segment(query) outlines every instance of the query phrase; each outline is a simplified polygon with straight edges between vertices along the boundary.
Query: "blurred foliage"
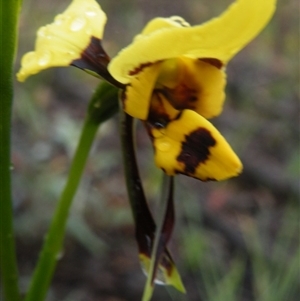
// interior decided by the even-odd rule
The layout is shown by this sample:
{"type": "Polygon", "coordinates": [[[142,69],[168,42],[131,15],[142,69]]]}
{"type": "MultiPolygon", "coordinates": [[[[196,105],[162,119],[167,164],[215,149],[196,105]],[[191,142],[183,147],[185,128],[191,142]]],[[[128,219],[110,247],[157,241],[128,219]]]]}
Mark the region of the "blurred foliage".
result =
{"type": "MultiPolygon", "coordinates": [[[[246,166],[241,177],[220,183],[204,183],[181,176],[177,178],[176,199],[177,225],[170,245],[188,292],[185,296],[163,287],[157,287],[153,300],[226,301],[269,301],[296,301],[299,294],[299,135],[299,35],[296,31],[299,15],[299,3],[295,0],[279,1],[277,12],[268,27],[227,66],[228,77],[227,96],[223,114],[212,121],[229,141],[246,166]]],[[[57,200],[65,181],[92,91],[96,88],[98,80],[75,68],[60,68],[46,71],[29,79],[23,84],[15,83],[15,96],[13,120],[13,185],[16,235],[22,288],[26,289],[57,200]]],[[[99,132],[71,212],[65,247],[47,300],[104,301],[140,300],[145,279],[139,267],[131,214],[126,194],[118,134],[117,117],[106,122],[99,132]]],[[[101,6],[109,16],[103,45],[109,54],[114,55],[140,31],[148,20],[156,16],[181,15],[192,24],[198,24],[218,14],[232,1],[226,0],[153,1],[139,0],[125,1],[101,0],[101,6]]],[[[21,55],[32,49],[36,30],[53,19],[54,15],[64,10],[70,1],[24,0],[20,24],[20,37],[16,71],[18,67],[21,55]]],[[[159,186],[160,172],[153,164],[151,144],[142,125],[138,124],[137,136],[138,156],[145,189],[154,213],[159,186]]]]}

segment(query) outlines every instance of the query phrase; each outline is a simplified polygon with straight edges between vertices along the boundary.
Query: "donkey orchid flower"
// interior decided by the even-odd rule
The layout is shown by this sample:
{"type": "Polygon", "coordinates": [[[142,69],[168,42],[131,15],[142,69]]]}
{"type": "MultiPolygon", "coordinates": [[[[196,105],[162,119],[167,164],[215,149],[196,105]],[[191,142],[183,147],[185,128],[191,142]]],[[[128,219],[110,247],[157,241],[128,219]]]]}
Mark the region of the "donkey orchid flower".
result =
{"type": "MultiPolygon", "coordinates": [[[[222,110],[225,97],[226,76],[225,68],[230,59],[253,39],[266,25],[274,13],[276,0],[237,0],[226,9],[220,16],[200,25],[190,26],[182,17],[156,18],[150,21],[132,43],[111,60],[102,47],[101,43],[107,16],[95,0],[73,0],[68,8],[54,19],[54,22],[38,29],[35,50],[24,55],[21,64],[21,68],[17,75],[18,81],[23,81],[29,76],[48,68],[73,65],[88,72],[101,77],[122,90],[121,95],[123,109],[127,114],[144,122],[153,143],[156,165],[170,176],[180,173],[203,180],[221,180],[238,175],[242,168],[241,162],[219,131],[207,120],[220,114],[222,110]]],[[[162,282],[175,285],[179,290],[184,291],[179,275],[167,250],[162,249],[163,259],[160,268],[162,282]]],[[[149,270],[151,246],[147,240],[141,249],[140,256],[146,270],[149,270]]],[[[145,229],[142,233],[142,238],[149,238],[152,242],[155,225],[149,212],[145,229]]]]}
{"type": "Polygon", "coordinates": [[[260,1],[238,0],[231,5],[223,14],[201,25],[191,26],[183,19],[179,17],[163,18],[156,18],[149,22],[140,34],[136,36],[131,44],[120,52],[109,64],[109,71],[117,80],[126,85],[122,96],[124,109],[128,114],[145,121],[149,132],[152,138],[155,151],[155,160],[157,165],[170,175],[181,173],[204,180],[222,180],[239,174],[242,167],[241,163],[231,148],[221,135],[205,118],[211,118],[218,115],[222,110],[225,95],[224,90],[226,83],[225,67],[229,60],[261,31],[270,19],[275,9],[275,0],[260,1]]]}
{"type": "Polygon", "coordinates": [[[181,17],[157,18],[151,20],[129,46],[124,49],[111,61],[102,48],[101,41],[107,17],[95,0],[74,0],[64,13],[56,17],[53,23],[38,30],[35,51],[27,53],[22,60],[22,67],[17,76],[20,81],[24,81],[27,77],[49,67],[73,65],[90,72],[95,73],[124,89],[122,95],[123,108],[129,115],[144,121],[153,142],[156,164],[169,175],[180,173],[203,180],[222,180],[239,174],[242,168],[241,162],[221,134],[206,119],[216,116],[222,111],[225,94],[226,77],[225,67],[230,59],[257,35],[266,25],[274,12],[276,0],[237,0],[220,16],[200,25],[191,26],[181,17]]]}

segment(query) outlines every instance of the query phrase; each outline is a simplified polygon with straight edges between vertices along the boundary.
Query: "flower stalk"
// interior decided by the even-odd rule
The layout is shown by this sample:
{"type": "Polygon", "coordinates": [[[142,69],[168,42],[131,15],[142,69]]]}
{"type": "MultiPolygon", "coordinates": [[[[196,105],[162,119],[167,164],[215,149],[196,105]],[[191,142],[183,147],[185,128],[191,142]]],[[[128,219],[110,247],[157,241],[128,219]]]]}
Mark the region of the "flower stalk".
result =
{"type": "Polygon", "coordinates": [[[56,209],[48,232],[45,238],[45,242],[42,249],[32,280],[28,293],[25,300],[28,301],[40,301],[44,300],[58,260],[60,256],[63,246],[63,240],[65,233],[66,224],[70,208],[75,195],[93,142],[99,125],[108,119],[118,110],[117,95],[117,89],[104,82],[103,82],[96,91],[91,100],[87,116],[86,117],[81,134],[70,169],[67,181],[63,190],[56,209]]]}

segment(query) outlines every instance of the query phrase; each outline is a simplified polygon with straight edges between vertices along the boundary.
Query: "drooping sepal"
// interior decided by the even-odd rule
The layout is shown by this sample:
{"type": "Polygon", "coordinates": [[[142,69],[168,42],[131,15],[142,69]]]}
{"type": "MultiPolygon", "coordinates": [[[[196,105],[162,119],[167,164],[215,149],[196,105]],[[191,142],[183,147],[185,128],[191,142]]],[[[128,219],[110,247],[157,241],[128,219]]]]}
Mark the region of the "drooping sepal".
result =
{"type": "Polygon", "coordinates": [[[175,218],[174,203],[174,178],[164,175],[162,194],[160,205],[161,218],[159,218],[154,240],[151,245],[151,249],[149,255],[145,254],[140,254],[140,259],[145,272],[147,276],[147,280],[144,291],[142,301],[150,301],[154,288],[154,284],[171,285],[181,292],[185,294],[185,289],[180,276],[172,259],[168,253],[166,247],[171,237],[174,225],[175,218]]]}
{"type": "MultiPolygon", "coordinates": [[[[139,256],[142,268],[147,275],[149,274],[149,269],[153,259],[155,260],[155,257],[151,257],[155,238],[156,226],[151,213],[147,204],[137,165],[135,150],[133,131],[133,118],[123,111],[120,111],[121,131],[121,137],[126,183],[135,226],[135,234],[139,251],[139,256]]],[[[166,246],[166,244],[172,232],[174,220],[174,210],[173,205],[171,202],[167,221],[165,222],[164,231],[166,234],[167,239],[165,243],[160,244],[160,258],[158,266],[155,270],[159,273],[150,274],[156,277],[150,279],[152,290],[154,281],[161,284],[172,285],[180,291],[185,292],[180,276],[172,258],[166,246]]]]}

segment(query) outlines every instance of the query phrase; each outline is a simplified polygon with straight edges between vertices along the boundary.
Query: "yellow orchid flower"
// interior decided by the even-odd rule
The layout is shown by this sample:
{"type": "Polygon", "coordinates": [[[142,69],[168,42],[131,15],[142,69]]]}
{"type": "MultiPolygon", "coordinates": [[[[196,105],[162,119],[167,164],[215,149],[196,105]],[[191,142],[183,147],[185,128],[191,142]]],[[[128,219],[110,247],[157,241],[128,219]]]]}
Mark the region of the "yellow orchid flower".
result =
{"type": "MultiPolygon", "coordinates": [[[[156,18],[148,23],[140,34],[135,37],[132,43],[111,60],[101,45],[106,17],[99,4],[94,0],[73,0],[68,8],[54,19],[53,23],[38,29],[35,50],[24,55],[17,77],[19,81],[23,81],[29,76],[51,67],[68,66],[72,65],[103,78],[122,90],[120,94],[124,111],[129,115],[143,121],[150,136],[154,147],[156,165],[168,175],[172,176],[179,173],[205,181],[210,180],[221,180],[238,175],[242,168],[241,162],[219,131],[207,120],[221,113],[225,96],[226,75],[225,68],[229,60],[258,34],[268,23],[275,9],[276,0],[236,0],[223,14],[201,25],[191,26],[182,17],[156,18]]],[[[156,282],[172,285],[181,291],[185,291],[178,272],[166,247],[167,240],[163,242],[158,258],[151,258],[152,245],[155,229],[155,223],[144,199],[139,198],[139,210],[135,209],[135,222],[139,232],[137,236],[140,250],[140,260],[147,275],[154,260],[159,259],[156,271],[151,271],[156,282]]],[[[146,291],[145,301],[151,298],[153,287],[146,291]]],[[[168,220],[168,240],[171,234],[173,222],[168,220]]],[[[143,191],[140,185],[138,191],[143,191]]]]}
{"type": "Polygon", "coordinates": [[[242,164],[223,137],[205,118],[211,118],[220,114],[225,97],[224,89],[226,84],[225,67],[229,60],[261,31],[270,19],[275,9],[276,0],[269,0],[264,1],[237,0],[226,11],[217,18],[197,26],[191,26],[181,17],[155,18],[147,24],[142,33],[136,36],[131,44],[120,52],[110,63],[108,68],[113,77],[120,82],[127,85],[122,95],[123,108],[129,115],[145,121],[154,144],[156,164],[170,175],[181,173],[203,180],[222,180],[239,174],[242,168],[242,164]]]}
{"type": "Polygon", "coordinates": [[[181,17],[157,18],[150,21],[139,35],[134,38],[133,42],[110,61],[101,45],[101,41],[107,17],[95,0],[74,0],[63,14],[57,16],[52,24],[43,27],[38,31],[35,51],[27,53],[22,60],[22,66],[17,76],[19,81],[23,81],[29,76],[49,67],[73,65],[97,74],[119,87],[123,89],[121,96],[125,112],[134,117],[144,121],[153,142],[156,164],[169,175],[180,173],[203,180],[222,180],[239,174],[242,168],[241,163],[229,145],[217,130],[205,118],[211,118],[221,113],[225,95],[224,90],[226,83],[225,67],[229,60],[262,30],[270,19],[275,9],[276,0],[237,0],[221,15],[201,25],[191,26],[181,17]]]}

